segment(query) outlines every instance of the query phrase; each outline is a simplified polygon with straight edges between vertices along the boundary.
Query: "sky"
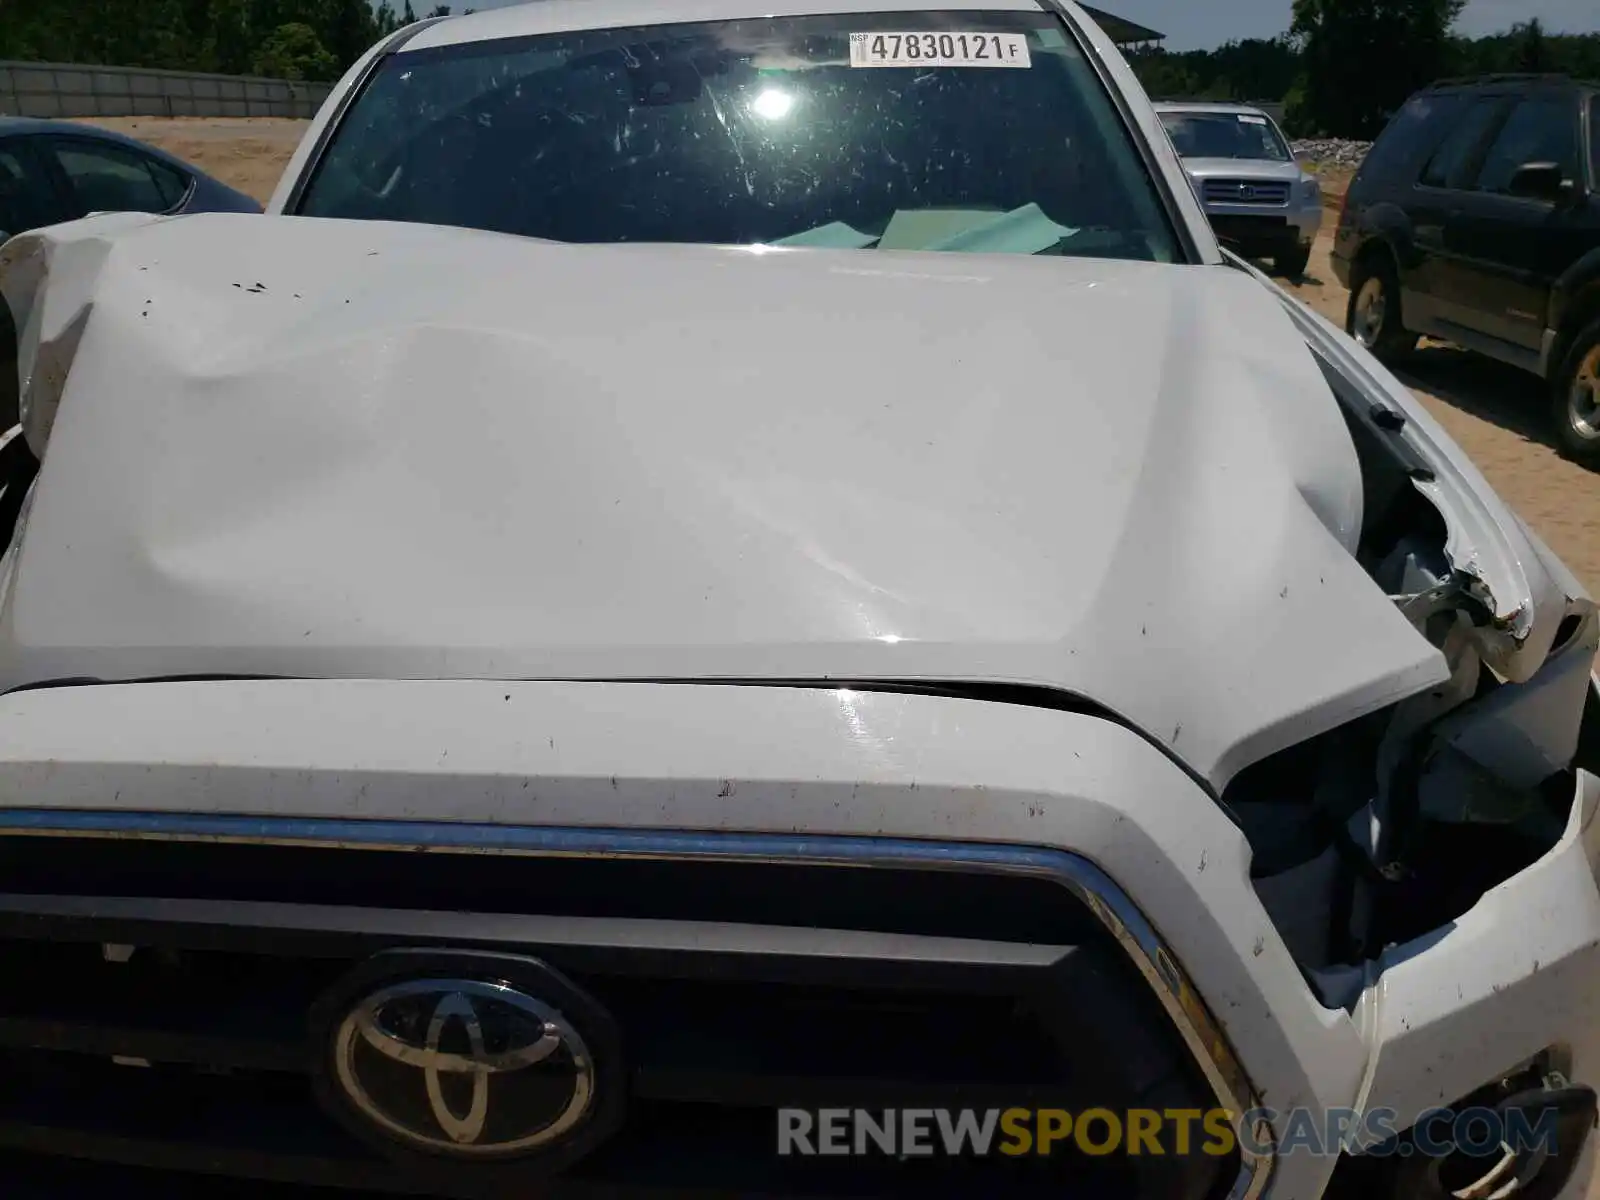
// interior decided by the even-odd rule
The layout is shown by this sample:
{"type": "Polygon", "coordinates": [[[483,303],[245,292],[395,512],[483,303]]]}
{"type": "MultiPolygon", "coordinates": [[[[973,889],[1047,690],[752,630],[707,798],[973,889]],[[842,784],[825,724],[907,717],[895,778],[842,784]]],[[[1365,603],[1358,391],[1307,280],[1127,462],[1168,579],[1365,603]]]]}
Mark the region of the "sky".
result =
{"type": "MultiPolygon", "coordinates": [[[[1211,48],[1231,39],[1273,36],[1288,30],[1292,0],[1098,0],[1095,6],[1166,33],[1169,50],[1211,48]]],[[[1464,34],[1474,36],[1503,31],[1515,23],[1538,16],[1550,32],[1600,32],[1600,0],[1470,0],[1457,28],[1464,34]]],[[[455,7],[493,8],[518,0],[470,0],[455,7]]],[[[432,6],[422,0],[413,0],[418,13],[432,6]]]]}
{"type": "MultiPolygon", "coordinates": [[[[1291,0],[1125,0],[1104,0],[1096,6],[1166,33],[1168,49],[1179,50],[1214,47],[1228,40],[1255,37],[1270,37],[1286,31],[1290,22],[1291,0]]],[[[1538,17],[1549,32],[1600,32],[1600,3],[1595,0],[1470,0],[1456,28],[1469,37],[1504,31],[1519,22],[1538,17]]]]}

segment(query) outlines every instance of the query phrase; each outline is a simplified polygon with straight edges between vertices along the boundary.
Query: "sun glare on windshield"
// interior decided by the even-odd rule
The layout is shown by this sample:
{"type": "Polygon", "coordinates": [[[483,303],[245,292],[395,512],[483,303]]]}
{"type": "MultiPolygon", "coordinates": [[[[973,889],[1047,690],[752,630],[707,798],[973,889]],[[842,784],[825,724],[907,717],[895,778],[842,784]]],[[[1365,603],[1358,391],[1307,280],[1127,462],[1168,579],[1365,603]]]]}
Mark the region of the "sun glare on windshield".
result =
{"type": "Polygon", "coordinates": [[[759,93],[751,105],[752,111],[762,118],[769,120],[781,120],[789,114],[794,105],[794,96],[788,92],[773,88],[767,88],[759,93]]]}

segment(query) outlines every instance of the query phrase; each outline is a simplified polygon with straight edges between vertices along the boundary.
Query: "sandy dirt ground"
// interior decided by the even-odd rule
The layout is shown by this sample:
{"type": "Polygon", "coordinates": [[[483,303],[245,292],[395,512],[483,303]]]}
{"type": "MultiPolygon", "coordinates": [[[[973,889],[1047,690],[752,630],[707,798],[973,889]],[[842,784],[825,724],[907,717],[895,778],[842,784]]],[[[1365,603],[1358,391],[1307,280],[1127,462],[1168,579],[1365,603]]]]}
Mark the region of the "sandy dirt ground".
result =
{"type": "MultiPolygon", "coordinates": [[[[1600,475],[1562,460],[1552,448],[1546,428],[1546,391],[1536,379],[1442,344],[1425,343],[1400,375],[1473,459],[1499,493],[1578,575],[1594,595],[1600,595],[1600,475]]],[[[174,119],[128,118],[96,121],[157,145],[194,164],[265,203],[305,130],[306,122],[268,119],[174,119]]],[[[1286,285],[1308,304],[1343,327],[1347,294],[1332,273],[1328,257],[1334,216],[1331,210],[1305,278],[1286,285]]],[[[1600,1200],[1599,1176],[1590,1191],[1590,1200],[1600,1200]]]]}

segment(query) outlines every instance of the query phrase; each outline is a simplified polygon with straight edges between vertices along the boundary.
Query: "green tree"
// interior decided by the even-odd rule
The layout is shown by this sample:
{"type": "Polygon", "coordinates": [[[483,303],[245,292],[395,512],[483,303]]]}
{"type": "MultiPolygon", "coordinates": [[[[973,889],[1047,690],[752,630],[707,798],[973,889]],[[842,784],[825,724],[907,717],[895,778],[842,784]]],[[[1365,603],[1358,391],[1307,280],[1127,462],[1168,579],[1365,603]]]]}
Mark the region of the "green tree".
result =
{"type": "Polygon", "coordinates": [[[315,30],[305,23],[288,23],[274,29],[257,51],[253,69],[259,75],[292,80],[326,81],[336,77],[339,63],[320,41],[315,30]]]}
{"type": "Polygon", "coordinates": [[[1306,77],[1305,118],[1321,133],[1348,137],[1373,137],[1410,94],[1446,73],[1453,57],[1449,33],[1466,0],[1294,0],[1291,33],[1302,41],[1306,77]]]}
{"type": "Polygon", "coordinates": [[[233,74],[245,74],[251,69],[256,46],[251,33],[249,0],[187,0],[186,26],[187,68],[233,74]]]}
{"type": "Polygon", "coordinates": [[[244,73],[249,69],[254,57],[255,40],[250,20],[249,0],[212,0],[211,11],[219,70],[231,73],[244,73]]]}
{"type": "Polygon", "coordinates": [[[400,26],[400,18],[397,14],[390,0],[382,0],[375,11],[375,31],[377,37],[385,37],[395,32],[400,26]]]}
{"type": "Polygon", "coordinates": [[[1283,101],[1284,105],[1284,115],[1282,125],[1285,133],[1292,138],[1298,138],[1312,136],[1317,132],[1317,125],[1309,110],[1307,99],[1307,82],[1303,72],[1291,86],[1283,101]]]}
{"type": "Polygon", "coordinates": [[[1180,57],[1160,49],[1129,52],[1127,56],[1130,65],[1148,95],[1153,98],[1188,98],[1197,94],[1201,86],[1194,73],[1190,71],[1180,57]]]}
{"type": "Polygon", "coordinates": [[[1301,68],[1298,48],[1285,37],[1230,42],[1213,51],[1171,53],[1161,49],[1139,50],[1128,54],[1129,61],[1148,94],[1155,97],[1191,99],[1205,98],[1274,101],[1282,98],[1292,86],[1301,68]]]}
{"type": "Polygon", "coordinates": [[[258,42],[273,35],[280,27],[290,24],[304,24],[318,34],[320,41],[324,36],[328,6],[325,0],[250,0],[250,26],[258,32],[258,42]]]}
{"type": "Polygon", "coordinates": [[[412,5],[412,0],[404,0],[404,4],[401,16],[401,25],[409,25],[415,22],[417,18],[412,5]]]}
{"type": "Polygon", "coordinates": [[[1561,73],[1584,79],[1600,78],[1600,34],[1574,35],[1551,35],[1537,21],[1515,25],[1510,31],[1474,40],[1458,38],[1452,44],[1452,74],[1473,75],[1500,72],[1536,71],[1561,73]]]}
{"type": "Polygon", "coordinates": [[[342,69],[354,63],[378,38],[376,14],[368,0],[324,0],[325,24],[322,31],[324,43],[342,69]]]}
{"type": "Polygon", "coordinates": [[[1520,72],[1540,73],[1551,71],[1551,63],[1541,22],[1536,17],[1528,22],[1513,26],[1511,36],[1515,46],[1515,67],[1520,72]]]}
{"type": "Polygon", "coordinates": [[[1232,99],[1249,100],[1279,100],[1286,96],[1301,71],[1301,59],[1298,49],[1286,36],[1270,39],[1248,39],[1226,43],[1211,55],[1219,83],[1227,89],[1223,94],[1232,99]]]}

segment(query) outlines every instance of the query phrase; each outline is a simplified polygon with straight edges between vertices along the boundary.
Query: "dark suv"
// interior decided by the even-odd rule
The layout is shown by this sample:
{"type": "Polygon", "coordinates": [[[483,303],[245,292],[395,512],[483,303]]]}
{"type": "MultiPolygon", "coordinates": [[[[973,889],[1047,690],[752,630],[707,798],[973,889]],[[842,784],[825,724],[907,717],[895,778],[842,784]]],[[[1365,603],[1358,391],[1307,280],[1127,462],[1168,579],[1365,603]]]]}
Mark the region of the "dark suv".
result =
{"type": "Polygon", "coordinates": [[[1382,358],[1394,360],[1413,348],[1419,335],[1438,337],[1528,370],[1551,382],[1557,441],[1567,455],[1600,468],[1600,85],[1547,76],[1495,76],[1436,84],[1412,97],[1382,133],[1350,186],[1336,235],[1333,263],[1337,277],[1351,289],[1346,330],[1382,358]]]}

